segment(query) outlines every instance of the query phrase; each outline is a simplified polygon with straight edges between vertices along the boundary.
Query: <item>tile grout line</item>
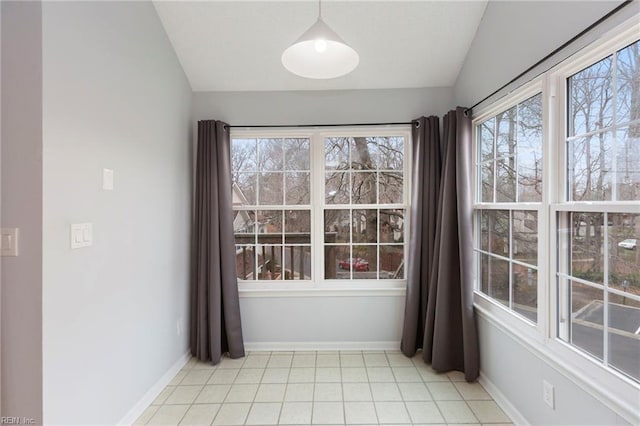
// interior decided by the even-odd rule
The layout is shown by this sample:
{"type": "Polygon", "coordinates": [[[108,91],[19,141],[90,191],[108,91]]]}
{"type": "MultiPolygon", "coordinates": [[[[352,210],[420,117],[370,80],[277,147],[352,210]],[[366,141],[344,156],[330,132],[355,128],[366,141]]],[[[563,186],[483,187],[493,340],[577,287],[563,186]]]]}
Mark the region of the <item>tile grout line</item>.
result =
{"type": "MultiPolygon", "coordinates": [[[[152,404],[148,407],[156,406],[157,410],[150,417],[145,424],[149,424],[153,418],[162,407],[174,405],[184,405],[182,404],[167,404],[166,401],[177,391],[179,386],[201,386],[201,388],[190,403],[184,404],[187,406],[186,410],[179,421],[184,421],[191,409],[201,404],[196,403],[197,400],[209,384],[214,385],[217,383],[209,383],[211,379],[217,370],[226,370],[217,367],[212,370],[204,384],[200,383],[185,384],[184,381],[189,373],[197,370],[192,361],[185,366],[185,376],[175,385],[168,385],[165,387],[174,387],[173,391],[165,398],[163,402],[156,405],[152,404]]],[[[454,381],[452,377],[447,374],[445,380],[433,382],[436,383],[446,383],[450,385],[461,398],[467,408],[471,413],[475,421],[481,422],[469,403],[471,401],[494,401],[492,398],[486,399],[482,395],[475,397],[466,398],[460,391],[457,385],[459,381],[454,381]]],[[[413,358],[409,358],[412,368],[416,369],[421,381],[405,383],[418,383],[422,384],[427,392],[427,396],[430,398],[440,415],[446,423],[446,419],[438,403],[438,402],[459,401],[456,399],[450,400],[446,399],[440,400],[436,400],[428,384],[433,383],[429,381],[420,373],[420,369],[416,364],[413,358]]],[[[239,366],[233,380],[227,384],[229,387],[222,398],[221,404],[216,403],[218,409],[212,420],[212,424],[220,414],[221,408],[228,403],[226,400],[234,385],[247,385],[251,383],[237,383],[238,378],[242,372],[251,369],[245,366],[246,358],[239,366]]],[[[352,382],[346,382],[342,372],[344,368],[348,368],[343,364],[342,351],[336,351],[338,358],[338,368],[340,379],[339,383],[342,407],[342,412],[345,426],[347,423],[347,417],[344,385],[352,382]]],[[[389,358],[390,353],[382,352],[385,360],[393,378],[392,382],[397,390],[399,391],[402,402],[411,422],[410,424],[414,424],[413,419],[407,405],[411,401],[407,401],[400,388],[400,384],[406,382],[398,382],[398,377],[389,358]]],[[[289,384],[304,384],[310,382],[290,382],[293,366],[293,362],[297,351],[293,351],[288,367],[287,377],[284,384],[284,393],[280,400],[280,408],[277,419],[278,425],[282,419],[283,409],[286,402],[286,395],[289,388],[289,384]]],[[[361,357],[368,388],[371,395],[371,401],[376,416],[377,424],[380,424],[376,399],[373,395],[373,391],[371,379],[363,351],[358,351],[361,357]]],[[[264,384],[262,381],[268,368],[268,363],[274,354],[270,352],[268,361],[259,378],[254,380],[258,380],[256,391],[249,403],[249,407],[243,424],[247,425],[249,421],[249,416],[252,410],[255,406],[259,388],[264,384]]],[[[313,367],[314,377],[311,395],[311,414],[310,424],[313,424],[313,417],[315,405],[316,389],[316,385],[323,382],[318,382],[315,380],[318,367],[319,352],[314,350],[314,358],[315,362],[313,367]]],[[[275,366],[271,368],[281,368],[275,366]]],[[[205,402],[202,404],[210,404],[205,402]]],[[[483,387],[480,388],[485,391],[483,387]]]]}

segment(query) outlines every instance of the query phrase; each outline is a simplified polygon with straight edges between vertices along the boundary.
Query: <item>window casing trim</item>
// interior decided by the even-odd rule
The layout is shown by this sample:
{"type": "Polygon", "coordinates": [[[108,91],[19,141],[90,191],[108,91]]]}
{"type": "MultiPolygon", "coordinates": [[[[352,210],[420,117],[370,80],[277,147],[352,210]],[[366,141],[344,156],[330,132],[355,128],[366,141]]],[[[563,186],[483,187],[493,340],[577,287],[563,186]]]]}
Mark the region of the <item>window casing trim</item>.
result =
{"type": "MultiPolygon", "coordinates": [[[[306,292],[345,295],[345,291],[359,291],[363,296],[369,294],[375,295],[382,291],[397,292],[406,288],[406,279],[347,280],[331,279],[324,279],[324,246],[321,235],[324,231],[323,211],[325,207],[324,200],[324,137],[403,136],[405,141],[403,159],[404,192],[402,203],[392,204],[357,204],[358,208],[405,209],[406,219],[405,236],[403,246],[406,261],[411,220],[410,215],[411,173],[412,164],[411,147],[411,127],[407,125],[387,125],[379,126],[372,124],[371,126],[335,127],[265,128],[232,128],[230,135],[231,139],[280,138],[306,138],[310,140],[310,204],[302,206],[290,205],[261,205],[257,209],[296,210],[310,210],[311,224],[312,276],[310,280],[239,280],[238,285],[240,293],[254,297],[269,297],[265,294],[273,291],[272,298],[279,294],[306,292]]],[[[329,208],[354,208],[354,205],[342,205],[336,204],[325,206],[329,208]]],[[[256,206],[248,207],[238,206],[235,210],[253,210],[256,206]]]]}

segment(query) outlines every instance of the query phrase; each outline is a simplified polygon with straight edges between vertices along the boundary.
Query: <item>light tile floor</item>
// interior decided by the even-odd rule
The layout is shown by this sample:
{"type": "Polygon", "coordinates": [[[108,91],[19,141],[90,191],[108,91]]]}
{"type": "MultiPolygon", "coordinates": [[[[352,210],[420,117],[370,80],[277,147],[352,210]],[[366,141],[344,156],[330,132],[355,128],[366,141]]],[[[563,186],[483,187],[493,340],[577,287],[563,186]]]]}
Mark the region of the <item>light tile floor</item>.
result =
{"type": "Polygon", "coordinates": [[[353,425],[422,425],[429,424],[502,425],[511,424],[509,419],[479,383],[466,383],[461,373],[437,374],[418,355],[409,359],[399,352],[387,351],[296,352],[252,352],[242,359],[225,358],[216,366],[191,359],[134,424],[163,425],[353,425]]]}

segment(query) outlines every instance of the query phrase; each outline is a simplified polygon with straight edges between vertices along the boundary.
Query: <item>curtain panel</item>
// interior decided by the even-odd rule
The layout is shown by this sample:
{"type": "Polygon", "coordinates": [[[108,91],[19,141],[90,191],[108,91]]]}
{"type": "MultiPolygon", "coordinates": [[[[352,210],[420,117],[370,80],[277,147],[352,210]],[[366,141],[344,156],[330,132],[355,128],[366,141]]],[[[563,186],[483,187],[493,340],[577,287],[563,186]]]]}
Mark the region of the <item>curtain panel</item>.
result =
{"type": "Polygon", "coordinates": [[[405,355],[412,356],[421,348],[423,359],[439,372],[454,370],[463,371],[467,381],[475,381],[479,374],[479,354],[477,332],[473,304],[472,202],[471,179],[471,118],[465,115],[464,108],[458,108],[443,117],[443,136],[441,140],[436,117],[421,118],[413,122],[413,151],[412,202],[411,211],[412,225],[409,240],[406,305],[401,349],[405,355]]]}
{"type": "Polygon", "coordinates": [[[190,345],[192,355],[200,360],[217,364],[225,352],[232,358],[244,357],[244,352],[236,271],[235,243],[233,231],[232,193],[230,143],[229,126],[220,121],[207,120],[198,122],[198,132],[195,183],[194,223],[192,228],[191,311],[190,345]]]}

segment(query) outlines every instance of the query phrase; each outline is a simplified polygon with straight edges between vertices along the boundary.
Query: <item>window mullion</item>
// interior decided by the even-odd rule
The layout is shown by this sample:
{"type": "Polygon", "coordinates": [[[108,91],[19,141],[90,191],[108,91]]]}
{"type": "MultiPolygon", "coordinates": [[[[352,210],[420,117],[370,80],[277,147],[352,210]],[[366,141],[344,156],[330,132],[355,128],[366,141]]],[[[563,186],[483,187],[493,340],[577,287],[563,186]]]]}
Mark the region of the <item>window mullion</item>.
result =
{"type": "Polygon", "coordinates": [[[324,250],[324,202],[325,194],[324,163],[324,143],[322,134],[314,133],[311,137],[310,147],[311,163],[310,161],[311,184],[311,192],[310,199],[311,203],[312,227],[311,226],[312,233],[311,237],[312,241],[312,275],[314,287],[318,287],[324,278],[325,251],[324,250]]]}

